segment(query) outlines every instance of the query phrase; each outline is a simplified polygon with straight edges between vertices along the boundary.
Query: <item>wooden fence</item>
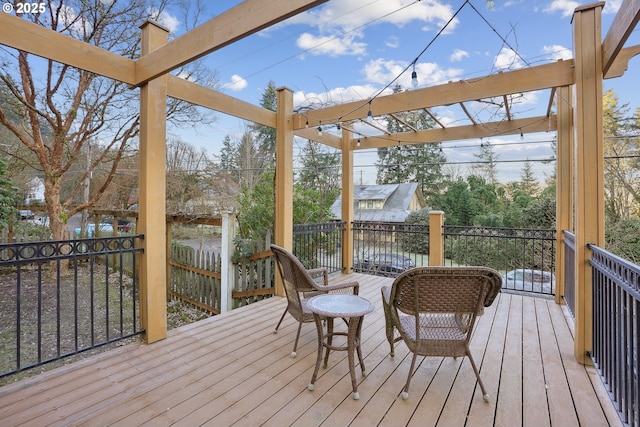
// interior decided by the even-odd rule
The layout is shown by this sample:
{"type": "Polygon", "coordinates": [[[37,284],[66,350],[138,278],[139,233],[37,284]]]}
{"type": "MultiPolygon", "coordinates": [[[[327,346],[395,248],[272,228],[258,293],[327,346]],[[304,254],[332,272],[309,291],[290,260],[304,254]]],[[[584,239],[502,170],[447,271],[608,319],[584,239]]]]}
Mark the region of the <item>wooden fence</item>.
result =
{"type": "Polygon", "coordinates": [[[171,268],[171,279],[168,285],[168,298],[175,298],[185,301],[213,314],[219,314],[221,310],[221,280],[222,262],[220,254],[196,250],[190,247],[173,244],[169,264],[171,268]]]}
{"type": "Polygon", "coordinates": [[[169,261],[171,277],[168,288],[168,297],[183,300],[213,314],[218,314],[222,312],[223,290],[223,283],[227,283],[231,288],[232,308],[237,308],[273,296],[275,291],[273,258],[268,242],[257,242],[257,251],[246,259],[242,259],[233,264],[232,280],[223,280],[224,272],[222,255],[177,244],[172,244],[171,257],[169,261]]]}

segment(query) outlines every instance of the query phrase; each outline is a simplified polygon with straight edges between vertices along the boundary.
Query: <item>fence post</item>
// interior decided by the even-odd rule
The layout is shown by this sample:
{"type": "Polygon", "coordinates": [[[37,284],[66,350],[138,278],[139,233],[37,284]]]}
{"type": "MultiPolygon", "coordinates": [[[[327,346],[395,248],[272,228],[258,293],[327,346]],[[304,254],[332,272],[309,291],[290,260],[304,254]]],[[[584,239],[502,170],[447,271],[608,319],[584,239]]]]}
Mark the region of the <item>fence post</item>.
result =
{"type": "Polygon", "coordinates": [[[235,231],[236,215],[233,213],[224,213],[222,216],[222,230],[221,253],[221,285],[220,312],[223,313],[229,311],[233,308],[233,302],[232,293],[235,286],[234,281],[235,277],[232,259],[234,248],[233,243],[235,236],[235,231]]]}
{"type": "Polygon", "coordinates": [[[444,266],[444,238],[443,234],[444,216],[444,211],[431,211],[429,214],[429,266],[444,266]]]}

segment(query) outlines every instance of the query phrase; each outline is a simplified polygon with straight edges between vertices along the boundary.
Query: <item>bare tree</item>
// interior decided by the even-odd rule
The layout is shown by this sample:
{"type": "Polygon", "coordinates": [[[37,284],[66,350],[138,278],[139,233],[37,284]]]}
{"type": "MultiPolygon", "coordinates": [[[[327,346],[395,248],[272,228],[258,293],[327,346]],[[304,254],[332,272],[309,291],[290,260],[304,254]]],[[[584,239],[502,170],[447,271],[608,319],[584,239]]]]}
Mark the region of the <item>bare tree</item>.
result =
{"type": "MultiPolygon", "coordinates": [[[[12,102],[0,104],[0,123],[16,136],[32,155],[23,158],[23,162],[44,178],[45,201],[54,240],[68,238],[67,218],[98,202],[114,179],[122,159],[129,156],[128,150],[133,149],[139,132],[138,93],[123,83],[104,78],[90,72],[36,57],[25,52],[6,49],[1,59],[0,82],[12,97],[12,102]],[[83,197],[85,185],[97,169],[101,170],[102,178],[91,185],[92,189],[88,198],[83,197]],[[87,154],[88,146],[92,148],[90,159],[87,154]]],[[[157,4],[142,0],[124,2],[101,0],[73,0],[58,2],[49,0],[43,13],[20,16],[39,25],[131,59],[139,55],[140,34],[138,26],[147,19],[160,18],[169,0],[162,0],[157,4]]],[[[170,99],[167,116],[179,122],[190,116],[192,120],[195,107],[170,99]]],[[[192,79],[200,71],[177,70],[179,74],[192,79]]]]}

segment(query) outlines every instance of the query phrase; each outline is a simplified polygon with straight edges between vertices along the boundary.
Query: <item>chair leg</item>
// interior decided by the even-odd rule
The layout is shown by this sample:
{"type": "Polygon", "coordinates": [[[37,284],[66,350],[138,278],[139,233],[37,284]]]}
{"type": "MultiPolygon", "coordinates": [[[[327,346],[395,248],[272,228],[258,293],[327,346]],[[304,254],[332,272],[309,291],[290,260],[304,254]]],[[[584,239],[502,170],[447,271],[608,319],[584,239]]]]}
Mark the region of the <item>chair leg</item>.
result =
{"type": "Polygon", "coordinates": [[[302,322],[299,322],[298,330],[297,331],[296,338],[293,350],[290,357],[295,358],[297,354],[296,352],[300,334],[302,325],[302,322]]]}
{"type": "Polygon", "coordinates": [[[394,337],[394,328],[392,324],[387,320],[390,318],[389,311],[389,306],[385,301],[383,296],[383,304],[382,302],[384,312],[385,322],[385,326],[386,336],[390,346],[390,355],[392,358],[395,356],[394,345],[395,342],[394,337]]]}
{"type": "Polygon", "coordinates": [[[408,375],[407,381],[404,388],[402,393],[402,397],[405,401],[409,396],[408,391],[411,379],[412,379],[413,372],[415,367],[415,363],[417,358],[417,354],[413,353],[412,361],[408,375]]]}
{"type": "Polygon", "coordinates": [[[474,360],[468,348],[467,350],[467,354],[473,369],[476,376],[482,392],[483,398],[486,402],[489,402],[490,397],[486,390],[482,381],[478,370],[474,360]]]}
{"type": "Polygon", "coordinates": [[[282,322],[284,318],[288,311],[288,307],[286,307],[277,325],[274,330],[274,334],[276,334],[278,330],[278,329],[282,322]]]}

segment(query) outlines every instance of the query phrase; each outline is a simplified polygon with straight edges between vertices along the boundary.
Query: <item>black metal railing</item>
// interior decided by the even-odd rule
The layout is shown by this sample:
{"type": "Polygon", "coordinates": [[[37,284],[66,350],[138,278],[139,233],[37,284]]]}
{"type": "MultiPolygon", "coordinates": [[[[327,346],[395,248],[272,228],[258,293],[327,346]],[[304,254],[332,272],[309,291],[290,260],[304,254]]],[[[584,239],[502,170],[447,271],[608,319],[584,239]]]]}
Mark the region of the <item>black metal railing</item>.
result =
{"type": "Polygon", "coordinates": [[[425,224],[412,224],[385,222],[355,221],[352,225],[353,229],[354,249],[354,272],[381,275],[391,277],[396,276],[407,269],[417,266],[427,266],[429,249],[429,226],[425,224]]]}
{"type": "Polygon", "coordinates": [[[136,262],[136,253],[142,251],[137,243],[143,236],[126,236],[90,239],[7,244],[0,245],[0,352],[0,377],[2,377],[143,333],[139,321],[138,282],[136,262]]]}
{"type": "Polygon", "coordinates": [[[445,265],[477,265],[491,267],[504,274],[503,289],[530,292],[538,294],[554,295],[556,286],[554,273],[556,261],[556,231],[551,229],[527,229],[480,227],[444,226],[445,248],[445,265]]]}
{"type": "Polygon", "coordinates": [[[293,252],[300,260],[306,268],[314,268],[325,267],[331,272],[342,271],[342,253],[341,248],[343,231],[345,226],[344,222],[336,221],[331,222],[311,224],[295,224],[293,227],[293,252]]]}
{"type": "Polygon", "coordinates": [[[592,256],[590,263],[592,267],[593,303],[593,350],[591,355],[595,365],[624,423],[633,426],[640,426],[640,387],[638,375],[640,368],[640,360],[638,356],[638,348],[640,341],[640,267],[591,244],[592,256]]]}
{"type": "Polygon", "coordinates": [[[443,233],[445,265],[479,265],[491,267],[504,274],[503,288],[540,294],[553,295],[555,291],[555,274],[556,239],[555,230],[448,226],[438,230],[430,230],[429,224],[408,224],[402,223],[357,221],[353,223],[354,251],[354,271],[359,272],[393,277],[412,267],[429,265],[430,232],[443,233]]]}

